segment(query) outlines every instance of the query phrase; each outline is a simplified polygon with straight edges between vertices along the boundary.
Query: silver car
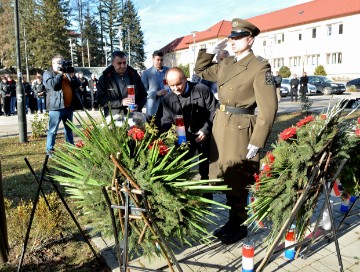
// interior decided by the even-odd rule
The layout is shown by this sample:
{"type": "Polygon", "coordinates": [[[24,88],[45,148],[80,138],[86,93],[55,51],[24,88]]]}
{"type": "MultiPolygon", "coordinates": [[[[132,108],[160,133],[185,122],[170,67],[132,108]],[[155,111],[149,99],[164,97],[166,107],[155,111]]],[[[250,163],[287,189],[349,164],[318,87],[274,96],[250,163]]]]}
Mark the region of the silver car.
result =
{"type": "MultiPolygon", "coordinates": [[[[291,89],[290,84],[290,82],[291,78],[283,78],[281,83],[281,87],[283,87],[288,90],[288,94],[289,93],[291,89]]],[[[312,84],[308,83],[307,88],[308,86],[307,90],[308,90],[306,94],[307,95],[316,94],[317,92],[316,86],[315,86],[312,84]]]]}

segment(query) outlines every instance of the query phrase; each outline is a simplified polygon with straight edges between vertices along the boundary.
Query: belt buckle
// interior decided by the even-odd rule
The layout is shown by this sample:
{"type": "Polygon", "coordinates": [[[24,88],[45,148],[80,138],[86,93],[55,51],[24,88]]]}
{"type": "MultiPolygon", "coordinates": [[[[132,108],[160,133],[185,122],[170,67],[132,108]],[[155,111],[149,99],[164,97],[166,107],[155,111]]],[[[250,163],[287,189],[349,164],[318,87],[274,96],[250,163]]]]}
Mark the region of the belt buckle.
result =
{"type": "Polygon", "coordinates": [[[219,107],[220,111],[226,112],[225,111],[225,105],[220,105],[220,109],[219,107]]]}

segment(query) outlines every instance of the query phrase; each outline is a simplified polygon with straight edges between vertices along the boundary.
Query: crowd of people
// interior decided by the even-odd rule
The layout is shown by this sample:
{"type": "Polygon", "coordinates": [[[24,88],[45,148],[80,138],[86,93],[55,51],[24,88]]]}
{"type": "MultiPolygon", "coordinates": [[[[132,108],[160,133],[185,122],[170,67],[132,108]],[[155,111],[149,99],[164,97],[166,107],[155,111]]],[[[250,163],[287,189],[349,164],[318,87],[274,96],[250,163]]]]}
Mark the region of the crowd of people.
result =
{"type": "MultiPolygon", "coordinates": [[[[264,58],[255,56],[251,48],[260,31],[256,26],[245,20],[234,18],[232,22],[232,30],[228,37],[219,43],[210,54],[204,49],[199,51],[194,70],[196,80],[188,81],[184,71],[177,67],[170,68],[163,65],[163,53],[157,50],[153,54],[153,66],[143,72],[141,76],[135,69],[128,64],[126,54],[120,50],[112,52],[111,63],[102,73],[98,80],[94,74],[88,81],[81,72],[77,74],[73,70],[69,71],[63,68],[64,58],[59,55],[52,57],[52,67],[42,75],[37,75],[33,83],[23,82],[26,98],[28,111],[49,112],[49,126],[45,150],[50,157],[54,151],[56,135],[60,122],[64,124],[66,142],[74,144],[73,134],[66,121],[72,121],[74,110],[84,108],[84,95],[88,87],[91,91],[91,109],[94,109],[96,99],[105,116],[118,114],[124,116],[130,111],[141,112],[146,109],[148,120],[153,120],[161,132],[168,130],[173,125],[180,126],[179,119],[185,128],[184,136],[190,145],[189,159],[198,151],[204,161],[198,166],[201,179],[222,178],[231,189],[225,192],[230,209],[228,221],[213,234],[226,244],[237,242],[247,236],[247,227],[241,224],[247,219],[246,209],[247,186],[254,182],[253,174],[259,172],[260,148],[264,147],[271,130],[276,115],[278,104],[274,81],[270,65],[264,58]],[[234,54],[233,57],[224,49],[229,42],[234,54]],[[259,112],[255,116],[255,107],[259,112]],[[36,98],[36,103],[31,103],[36,98]]],[[[16,84],[9,76],[2,79],[1,90],[6,115],[16,114],[16,84]]],[[[211,198],[211,194],[203,197],[211,198]]]]}

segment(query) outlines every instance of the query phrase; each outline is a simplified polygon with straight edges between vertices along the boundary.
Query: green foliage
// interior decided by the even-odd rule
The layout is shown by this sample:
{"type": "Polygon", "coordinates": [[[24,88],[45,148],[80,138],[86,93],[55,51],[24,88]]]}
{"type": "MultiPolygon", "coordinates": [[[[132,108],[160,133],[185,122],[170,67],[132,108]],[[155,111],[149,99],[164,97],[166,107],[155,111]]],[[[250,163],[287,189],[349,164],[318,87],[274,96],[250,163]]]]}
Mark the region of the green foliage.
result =
{"type": "Polygon", "coordinates": [[[185,65],[180,64],[180,65],[177,66],[184,71],[186,77],[189,78],[190,78],[190,71],[189,64],[185,65]]]}
{"type": "Polygon", "coordinates": [[[326,76],[327,74],[324,67],[325,66],[319,65],[315,68],[314,75],[319,75],[326,76]]]}
{"type": "Polygon", "coordinates": [[[37,111],[34,115],[34,119],[32,122],[31,120],[32,136],[35,139],[37,139],[45,135],[46,135],[47,129],[48,128],[49,116],[47,112],[41,117],[39,115],[37,111]]]}
{"type": "MultiPolygon", "coordinates": [[[[222,204],[211,201],[201,197],[203,192],[222,190],[226,190],[226,186],[215,184],[221,180],[189,181],[194,175],[193,167],[202,161],[197,158],[185,159],[187,148],[186,144],[179,146],[174,145],[177,139],[175,127],[159,136],[156,127],[151,123],[144,126],[137,122],[137,127],[130,127],[127,119],[117,126],[117,122],[112,115],[107,120],[103,117],[101,124],[97,123],[88,113],[88,122],[78,115],[77,120],[80,126],[70,125],[75,133],[82,139],[76,146],[66,144],[60,149],[56,150],[52,162],[57,163],[53,166],[63,174],[52,177],[67,187],[67,191],[92,219],[91,225],[97,230],[105,234],[111,233],[111,221],[101,190],[103,186],[115,186],[113,182],[118,181],[121,188],[126,182],[126,177],[121,173],[114,172],[114,163],[109,158],[111,154],[119,156],[119,162],[130,177],[143,189],[150,193],[148,199],[152,211],[160,229],[168,239],[182,243],[202,242],[208,234],[205,226],[212,221],[207,216],[216,216],[206,208],[206,203],[211,203],[226,207],[222,204]],[[141,137],[135,140],[129,133],[137,132],[141,137]],[[209,185],[210,181],[214,185],[209,185]]],[[[130,248],[136,252],[143,251],[144,254],[151,256],[153,252],[158,252],[155,244],[156,238],[149,229],[145,230],[143,243],[138,243],[140,233],[144,228],[144,221],[136,220],[131,223],[130,248]]],[[[114,201],[118,198],[115,194],[114,201]]],[[[143,116],[137,112],[137,116],[143,116]]]]}
{"type": "Polygon", "coordinates": [[[302,112],[307,113],[308,113],[313,103],[312,99],[311,101],[306,95],[301,97],[301,106],[302,112]]]}
{"type": "Polygon", "coordinates": [[[127,27],[123,31],[123,41],[124,51],[129,55],[129,59],[132,62],[129,64],[137,69],[143,70],[147,68],[144,65],[145,58],[144,45],[144,35],[142,29],[141,31],[140,19],[132,1],[129,0],[124,2],[123,13],[121,19],[121,25],[127,27]]]}
{"type": "Polygon", "coordinates": [[[282,66],[279,70],[279,74],[283,77],[286,78],[290,77],[291,73],[290,68],[286,66],[282,66]]]}
{"type": "MultiPolygon", "coordinates": [[[[271,230],[266,241],[271,244],[290,215],[300,195],[299,193],[306,188],[315,165],[323,168],[324,162],[319,164],[320,158],[325,154],[332,154],[330,158],[330,166],[326,170],[329,177],[333,176],[341,161],[349,157],[349,153],[359,150],[359,142],[360,138],[356,138],[354,133],[351,133],[352,125],[344,121],[341,115],[346,105],[345,100],[341,100],[324,114],[316,116],[308,116],[299,121],[296,125],[286,129],[279,134],[279,140],[272,145],[273,149],[264,160],[265,164],[261,173],[256,178],[255,184],[250,186],[250,190],[255,197],[255,201],[248,206],[250,217],[245,223],[257,227],[258,221],[265,221],[271,223],[271,230]]],[[[323,190],[310,190],[303,205],[295,218],[297,240],[300,241],[304,236],[320,194],[323,190]]],[[[314,186],[321,186],[320,181],[316,181],[314,186]]]]}

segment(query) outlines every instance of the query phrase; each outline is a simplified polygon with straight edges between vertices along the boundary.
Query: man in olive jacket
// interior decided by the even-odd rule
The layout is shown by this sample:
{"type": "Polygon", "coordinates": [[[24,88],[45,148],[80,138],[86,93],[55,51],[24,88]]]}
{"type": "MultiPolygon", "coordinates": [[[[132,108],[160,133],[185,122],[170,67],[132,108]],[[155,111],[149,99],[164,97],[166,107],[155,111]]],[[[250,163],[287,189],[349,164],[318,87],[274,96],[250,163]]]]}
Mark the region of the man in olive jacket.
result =
{"type": "Polygon", "coordinates": [[[247,227],[241,225],[247,218],[246,208],[247,193],[247,186],[254,183],[253,175],[259,171],[259,148],[264,147],[272,127],[276,114],[278,105],[270,64],[261,57],[256,57],[251,49],[254,39],[261,32],[256,26],[247,21],[237,18],[232,20],[232,31],[227,40],[222,42],[225,48],[226,42],[230,43],[235,56],[226,58],[219,64],[212,63],[213,55],[200,50],[195,67],[195,72],[204,79],[218,82],[218,93],[220,108],[215,112],[210,155],[210,178],[222,177],[224,181],[232,190],[226,192],[228,204],[231,208],[228,222],[221,228],[215,230],[214,235],[226,244],[234,243],[247,236],[247,227]],[[259,111],[255,116],[255,107],[259,111]]]}

